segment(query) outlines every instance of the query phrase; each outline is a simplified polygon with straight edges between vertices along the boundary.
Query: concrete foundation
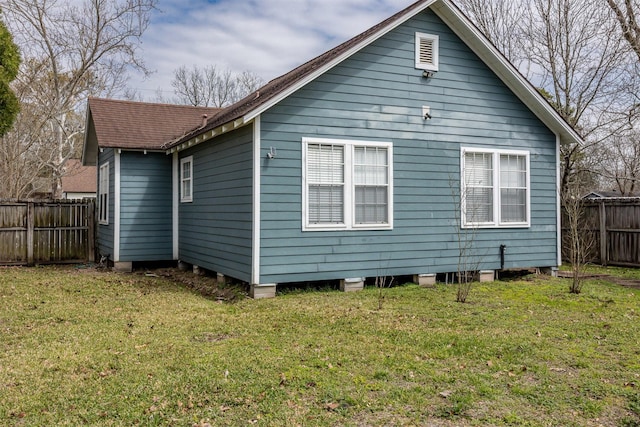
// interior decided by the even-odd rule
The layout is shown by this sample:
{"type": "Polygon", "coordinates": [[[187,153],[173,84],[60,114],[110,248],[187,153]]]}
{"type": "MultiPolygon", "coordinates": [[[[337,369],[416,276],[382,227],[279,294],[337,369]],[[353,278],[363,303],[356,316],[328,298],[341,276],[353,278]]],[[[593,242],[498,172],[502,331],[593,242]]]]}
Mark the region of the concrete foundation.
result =
{"type": "Polygon", "coordinates": [[[435,287],[436,280],[436,276],[435,272],[430,274],[420,274],[414,275],[413,279],[414,283],[415,283],[422,287],[435,287]]]}
{"type": "Polygon", "coordinates": [[[558,267],[543,267],[539,268],[540,273],[543,274],[548,275],[552,277],[558,277],[558,267]]]}
{"type": "Polygon", "coordinates": [[[118,262],[114,262],[114,270],[120,272],[131,272],[133,271],[133,267],[132,262],[124,262],[120,261],[118,262]]]}
{"type": "Polygon", "coordinates": [[[495,280],[495,271],[493,270],[481,270],[479,273],[479,282],[491,282],[495,280]]]}
{"type": "Polygon", "coordinates": [[[340,281],[340,290],[346,292],[353,292],[362,290],[364,287],[364,278],[347,278],[340,281]]]}
{"type": "Polygon", "coordinates": [[[226,278],[224,274],[218,273],[216,277],[217,283],[224,284],[226,283],[226,278]]]}
{"type": "Polygon", "coordinates": [[[257,285],[253,283],[250,287],[250,297],[255,299],[270,298],[274,298],[276,295],[276,284],[261,284],[257,285]]]}

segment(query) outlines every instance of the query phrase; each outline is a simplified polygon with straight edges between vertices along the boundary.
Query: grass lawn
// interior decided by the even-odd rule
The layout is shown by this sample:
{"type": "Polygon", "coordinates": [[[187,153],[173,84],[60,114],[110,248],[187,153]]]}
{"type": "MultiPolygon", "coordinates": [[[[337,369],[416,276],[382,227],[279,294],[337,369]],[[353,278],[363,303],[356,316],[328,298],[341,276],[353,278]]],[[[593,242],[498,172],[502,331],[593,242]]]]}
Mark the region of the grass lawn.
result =
{"type": "Polygon", "coordinates": [[[581,295],[569,295],[567,279],[531,278],[518,281],[475,284],[467,304],[455,303],[455,287],[443,285],[430,289],[409,285],[384,290],[384,306],[378,311],[378,290],[370,288],[356,294],[333,291],[290,292],[268,300],[243,299],[234,303],[221,303],[160,277],[79,270],[71,267],[0,268],[0,425],[164,425],[187,426],[224,425],[334,425],[357,426],[384,425],[471,426],[640,426],[640,291],[599,280],[588,280],[581,295]]]}

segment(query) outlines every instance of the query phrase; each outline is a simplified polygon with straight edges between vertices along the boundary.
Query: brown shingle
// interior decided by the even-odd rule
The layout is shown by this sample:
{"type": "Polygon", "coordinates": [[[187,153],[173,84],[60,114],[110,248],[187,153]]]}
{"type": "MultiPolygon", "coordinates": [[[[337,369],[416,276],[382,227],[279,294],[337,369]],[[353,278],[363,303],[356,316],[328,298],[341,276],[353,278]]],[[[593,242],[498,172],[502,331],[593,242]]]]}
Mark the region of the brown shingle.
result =
{"type": "Polygon", "coordinates": [[[65,168],[65,175],[61,178],[62,191],[68,193],[68,192],[81,193],[96,193],[96,166],[82,166],[81,161],[77,159],[71,159],[67,161],[65,168]]]}
{"type": "Polygon", "coordinates": [[[89,106],[94,125],[99,147],[112,148],[141,149],[158,150],[166,142],[175,139],[200,126],[203,121],[203,114],[207,114],[210,118],[222,110],[218,108],[150,103],[94,98],[89,98],[89,106]]]}

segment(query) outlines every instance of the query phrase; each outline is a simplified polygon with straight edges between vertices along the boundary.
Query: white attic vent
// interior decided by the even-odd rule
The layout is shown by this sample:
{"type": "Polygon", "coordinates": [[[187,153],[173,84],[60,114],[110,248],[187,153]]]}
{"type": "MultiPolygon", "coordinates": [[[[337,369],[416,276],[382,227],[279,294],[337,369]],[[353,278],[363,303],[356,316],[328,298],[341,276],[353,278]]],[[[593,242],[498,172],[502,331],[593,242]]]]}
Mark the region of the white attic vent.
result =
{"type": "Polygon", "coordinates": [[[438,58],[439,40],[438,36],[424,33],[416,33],[415,44],[415,68],[432,71],[438,71],[438,58]]]}

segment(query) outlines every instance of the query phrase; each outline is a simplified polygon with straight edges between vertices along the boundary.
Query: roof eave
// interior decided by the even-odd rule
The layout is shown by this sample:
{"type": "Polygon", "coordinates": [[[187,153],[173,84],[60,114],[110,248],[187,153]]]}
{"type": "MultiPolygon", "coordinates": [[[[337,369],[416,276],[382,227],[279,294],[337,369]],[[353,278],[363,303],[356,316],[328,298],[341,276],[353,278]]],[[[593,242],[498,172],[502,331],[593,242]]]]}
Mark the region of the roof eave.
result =
{"type": "Polygon", "coordinates": [[[169,154],[189,148],[226,133],[244,126],[250,123],[242,118],[237,118],[219,126],[201,133],[197,134],[191,138],[183,141],[181,137],[162,147],[166,154],[169,154]]]}

